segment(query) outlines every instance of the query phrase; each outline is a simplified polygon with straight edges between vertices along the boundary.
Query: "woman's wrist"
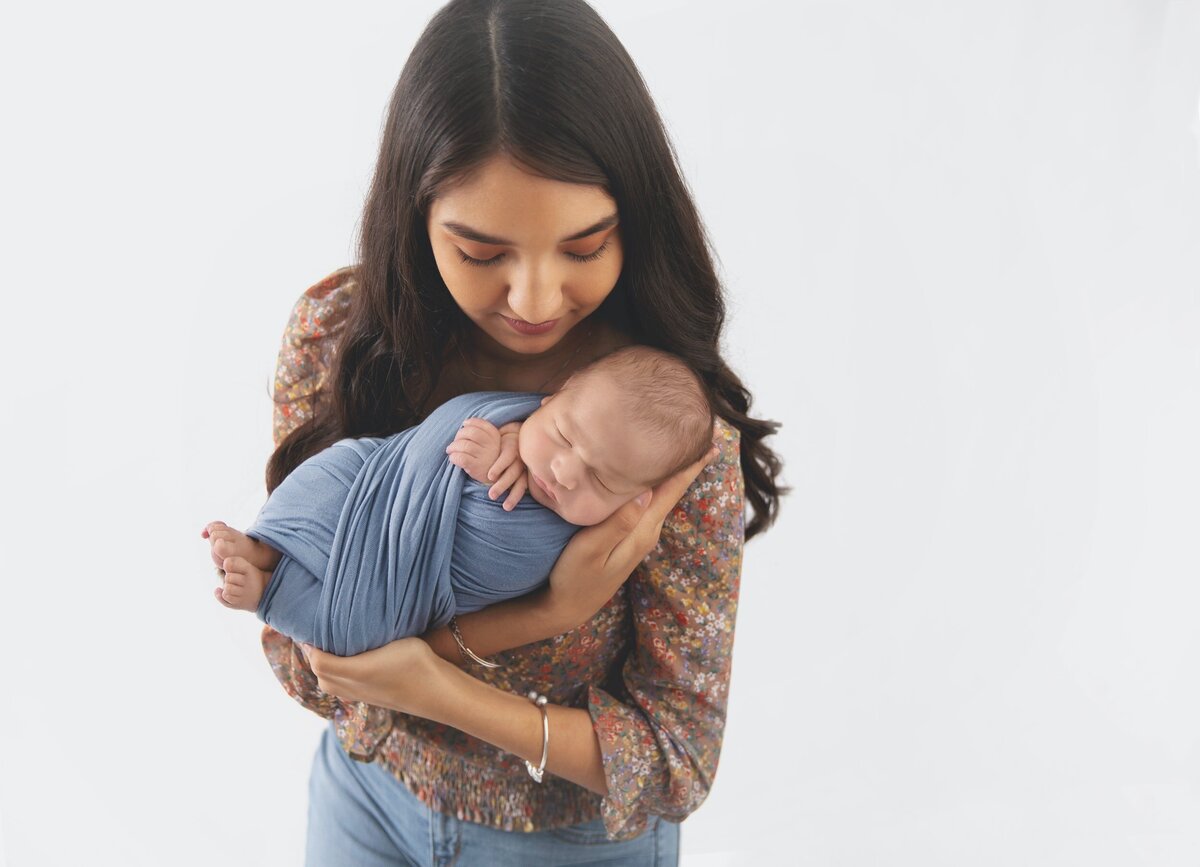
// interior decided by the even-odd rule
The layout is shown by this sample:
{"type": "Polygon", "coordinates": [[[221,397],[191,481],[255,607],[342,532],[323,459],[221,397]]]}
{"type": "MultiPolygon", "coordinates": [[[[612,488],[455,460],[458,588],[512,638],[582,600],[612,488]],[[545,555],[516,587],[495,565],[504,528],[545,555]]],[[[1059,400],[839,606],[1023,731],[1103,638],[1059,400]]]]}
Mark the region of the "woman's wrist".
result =
{"type": "MultiPolygon", "coordinates": [[[[579,625],[586,617],[552,600],[547,587],[524,596],[492,605],[478,611],[457,615],[456,620],[464,643],[475,655],[486,658],[498,653],[559,635],[579,625]]],[[[448,662],[470,666],[475,664],[466,661],[450,629],[446,626],[427,631],[422,637],[437,655],[448,662]]]]}
{"type": "MultiPolygon", "coordinates": [[[[466,672],[447,663],[442,663],[443,673],[438,678],[438,697],[422,716],[457,729],[536,765],[541,762],[544,740],[542,711],[524,695],[506,692],[476,679],[466,672]]],[[[598,738],[593,730],[590,713],[586,709],[546,705],[551,734],[545,770],[602,795],[608,795],[598,738]]]]}

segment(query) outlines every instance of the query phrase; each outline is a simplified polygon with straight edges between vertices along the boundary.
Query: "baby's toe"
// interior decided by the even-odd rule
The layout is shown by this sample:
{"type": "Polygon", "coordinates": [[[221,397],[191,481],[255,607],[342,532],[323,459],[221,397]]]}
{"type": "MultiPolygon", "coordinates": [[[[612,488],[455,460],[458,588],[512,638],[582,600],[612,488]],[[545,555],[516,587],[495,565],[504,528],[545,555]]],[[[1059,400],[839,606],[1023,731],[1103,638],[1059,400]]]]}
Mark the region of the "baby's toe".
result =
{"type": "Polygon", "coordinates": [[[202,538],[209,538],[214,531],[228,527],[223,521],[212,521],[203,526],[201,534],[202,538]]]}
{"type": "Polygon", "coordinates": [[[225,529],[212,532],[210,536],[210,542],[214,555],[224,558],[241,553],[238,549],[238,538],[241,534],[229,529],[225,529]]]}
{"type": "Polygon", "coordinates": [[[212,554],[215,562],[219,565],[227,558],[233,554],[231,543],[223,539],[214,539],[212,542],[212,554]]]}
{"type": "Polygon", "coordinates": [[[252,566],[244,557],[238,556],[225,557],[222,563],[222,567],[226,573],[226,583],[244,584],[247,575],[252,566]]]}
{"type": "Polygon", "coordinates": [[[234,555],[240,556],[248,559],[252,556],[256,549],[256,542],[243,534],[238,532],[232,542],[232,550],[234,555]]]}

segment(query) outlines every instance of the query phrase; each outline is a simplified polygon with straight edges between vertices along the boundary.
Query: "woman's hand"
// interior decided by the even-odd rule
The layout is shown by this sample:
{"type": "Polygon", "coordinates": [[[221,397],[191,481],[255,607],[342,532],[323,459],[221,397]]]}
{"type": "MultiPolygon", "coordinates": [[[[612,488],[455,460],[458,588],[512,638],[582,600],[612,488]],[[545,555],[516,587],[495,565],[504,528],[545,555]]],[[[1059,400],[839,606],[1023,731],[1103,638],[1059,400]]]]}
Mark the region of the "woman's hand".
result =
{"type": "Polygon", "coordinates": [[[305,644],[298,645],[305,657],[322,691],[347,701],[360,701],[419,716],[429,716],[441,697],[440,680],[445,664],[420,637],[410,637],[397,640],[378,648],[354,656],[340,657],[305,644]]]}
{"type": "Polygon", "coordinates": [[[545,605],[571,629],[586,621],[608,602],[641,561],[656,547],[665,520],[704,467],[720,452],[715,445],[706,456],[662,482],[651,491],[623,506],[603,522],[580,530],[576,533],[560,555],[550,575],[545,605]],[[649,502],[637,502],[649,495],[649,502]]]}

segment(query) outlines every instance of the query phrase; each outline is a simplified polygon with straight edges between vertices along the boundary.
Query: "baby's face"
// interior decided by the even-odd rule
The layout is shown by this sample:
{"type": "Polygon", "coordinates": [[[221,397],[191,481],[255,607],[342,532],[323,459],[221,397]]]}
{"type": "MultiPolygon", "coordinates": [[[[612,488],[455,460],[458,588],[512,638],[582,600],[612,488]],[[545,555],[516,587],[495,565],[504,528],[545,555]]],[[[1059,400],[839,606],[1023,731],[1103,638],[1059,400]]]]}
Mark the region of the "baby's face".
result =
{"type": "Polygon", "coordinates": [[[663,472],[664,455],[661,443],[630,428],[617,385],[605,374],[592,374],[564,391],[543,398],[542,406],[528,417],[519,430],[519,453],[528,470],[531,496],[569,522],[583,527],[598,523],[648,488],[643,480],[653,479],[663,472]]]}

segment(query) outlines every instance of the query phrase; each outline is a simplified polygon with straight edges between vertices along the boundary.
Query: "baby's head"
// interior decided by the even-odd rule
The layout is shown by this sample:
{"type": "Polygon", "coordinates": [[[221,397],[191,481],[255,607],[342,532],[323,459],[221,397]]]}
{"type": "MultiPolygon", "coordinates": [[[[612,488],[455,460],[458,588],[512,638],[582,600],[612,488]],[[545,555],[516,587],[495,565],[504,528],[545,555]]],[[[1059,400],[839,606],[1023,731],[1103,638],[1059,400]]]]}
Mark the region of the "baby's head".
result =
{"type": "Polygon", "coordinates": [[[668,352],[644,346],[631,346],[614,351],[576,372],[521,425],[518,451],[529,472],[530,495],[571,523],[583,526],[599,523],[627,502],[704,456],[711,447],[715,417],[702,382],[683,361],[668,352]]]}

